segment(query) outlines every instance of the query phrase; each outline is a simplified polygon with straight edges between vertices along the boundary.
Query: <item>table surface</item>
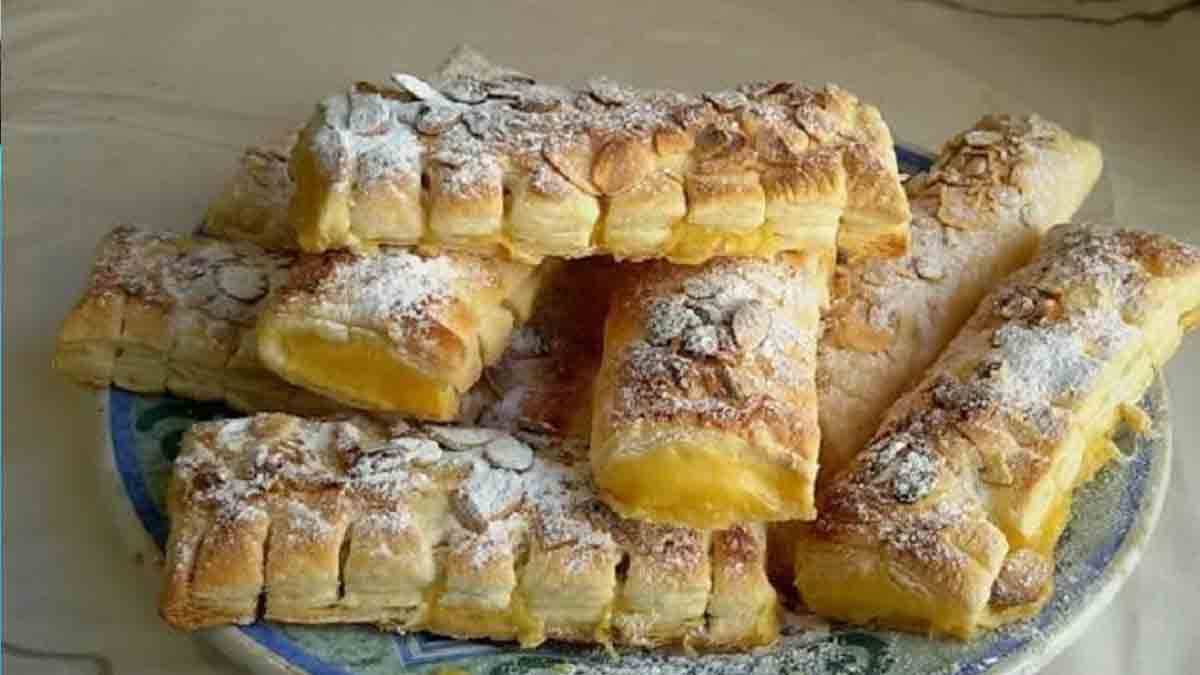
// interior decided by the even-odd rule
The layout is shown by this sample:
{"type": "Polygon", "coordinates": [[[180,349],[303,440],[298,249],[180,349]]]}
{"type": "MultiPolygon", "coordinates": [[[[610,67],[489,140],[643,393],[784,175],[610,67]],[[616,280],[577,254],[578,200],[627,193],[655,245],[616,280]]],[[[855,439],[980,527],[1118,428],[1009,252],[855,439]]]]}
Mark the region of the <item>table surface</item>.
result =
{"type": "MultiPolygon", "coordinates": [[[[1200,12],[1181,12],[1167,22],[1125,21],[1109,24],[1053,19],[998,19],[944,2],[784,2],[737,0],[670,0],[581,4],[543,1],[471,4],[442,0],[411,10],[389,1],[344,10],[342,3],[224,2],[182,3],[56,0],[9,2],[3,45],[3,136],[5,151],[3,510],[5,670],[15,673],[90,673],[98,663],[31,658],[27,649],[101,654],[115,673],[211,674],[234,669],[202,641],[168,630],[155,616],[156,588],[116,539],[93,469],[98,443],[94,396],[66,383],[48,369],[57,326],[80,290],[95,241],[116,222],[136,222],[182,231],[191,229],[222,184],[240,148],[306,116],[313,101],[355,79],[383,79],[393,70],[428,74],[457,43],[468,42],[498,60],[550,80],[579,81],[595,73],[642,84],[699,90],[750,79],[834,80],[880,106],[901,141],[931,148],[987,111],[1038,112],[1101,144],[1106,173],[1082,216],[1164,231],[1200,244],[1200,80],[1200,12]]],[[[1200,657],[1200,421],[1200,340],[1192,338],[1166,371],[1173,395],[1176,448],[1173,481],[1162,520],[1143,561],[1115,602],[1046,673],[1185,673],[1200,657]]]]}

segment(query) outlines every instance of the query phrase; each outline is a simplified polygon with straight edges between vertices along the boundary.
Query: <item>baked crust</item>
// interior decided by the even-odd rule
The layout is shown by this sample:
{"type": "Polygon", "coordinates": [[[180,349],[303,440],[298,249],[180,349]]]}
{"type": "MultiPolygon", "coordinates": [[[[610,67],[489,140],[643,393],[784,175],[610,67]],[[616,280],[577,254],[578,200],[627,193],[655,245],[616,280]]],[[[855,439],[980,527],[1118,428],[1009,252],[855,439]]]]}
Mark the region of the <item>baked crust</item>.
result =
{"type": "Polygon", "coordinates": [[[888,406],[929,367],[988,290],[1031,258],[1042,234],[1051,226],[1069,219],[1087,196],[1100,174],[1102,162],[1098,147],[1037,116],[988,115],[946,143],[930,171],[914,177],[905,185],[913,208],[912,249],[908,255],[892,260],[848,260],[836,268],[818,363],[821,435],[821,482],[835,476],[871,438],[888,406]]]}
{"type": "Polygon", "coordinates": [[[819,495],[817,521],[797,527],[795,570],[797,587],[805,603],[817,613],[859,623],[877,623],[902,629],[968,636],[977,630],[1033,615],[1050,595],[1055,545],[1069,517],[1072,491],[1117,454],[1109,436],[1122,417],[1130,417],[1147,386],[1175,349],[1200,304],[1200,251],[1160,235],[1127,230],[1109,231],[1077,225],[1058,225],[1048,233],[1035,260],[992,291],[915,389],[891,407],[873,441],[819,495]]]}
{"type": "Polygon", "coordinates": [[[721,259],[690,267],[658,261],[632,267],[614,296],[605,327],[604,357],[596,383],[591,450],[592,468],[604,500],[624,516],[717,529],[735,522],[813,518],[812,496],[819,441],[816,406],[815,361],[820,309],[826,302],[830,256],[811,251],[806,254],[784,254],[777,261],[721,259]]]}
{"type": "Polygon", "coordinates": [[[202,228],[205,234],[224,239],[249,241],[268,249],[297,249],[296,237],[288,219],[288,209],[294,190],[294,184],[288,172],[288,159],[299,133],[297,128],[277,137],[245,149],[239,158],[235,171],[221,193],[208,208],[202,228]]]}
{"type": "Polygon", "coordinates": [[[454,426],[388,427],[365,418],[319,421],[266,413],[250,418],[196,424],[186,435],[168,496],[171,527],[161,611],[167,622],[184,629],[268,619],[301,623],[370,622],[398,632],[424,630],[455,637],[515,640],[529,648],[549,639],[608,644],[655,645],[678,643],[710,649],[746,648],[771,642],[777,633],[776,597],[765,575],[765,535],[761,525],[741,525],[716,533],[622,520],[601,504],[592,489],[582,448],[563,441],[537,453],[503,431],[454,426]]]}
{"type": "Polygon", "coordinates": [[[254,336],[254,322],[267,296],[283,282],[295,260],[294,254],[265,251],[251,244],[154,232],[120,225],[100,242],[85,293],[64,321],[56,345],[54,368],[81,383],[95,387],[118,386],[143,393],[169,393],[200,400],[222,400],[241,410],[277,410],[301,413],[332,411],[339,407],[329,400],[289,385],[266,369],[260,361],[254,336]]]}
{"type": "Polygon", "coordinates": [[[300,258],[287,282],[264,307],[257,326],[258,350],[265,365],[286,380],[353,407],[444,421],[457,418],[461,397],[479,380],[484,366],[498,361],[515,327],[527,319],[548,264],[538,267],[463,253],[425,255],[402,249],[386,248],[362,258],[342,250],[300,258]]]}
{"type": "Polygon", "coordinates": [[[907,249],[908,203],[899,182],[890,132],[876,109],[836,86],[813,89],[786,82],[761,82],[699,96],[663,91],[639,91],[600,77],[580,91],[539,83],[524,75],[470,64],[447,69],[436,86],[409,75],[393,75],[395,87],[363,83],[321,102],[292,152],[291,167],[298,187],[290,211],[303,248],[311,251],[393,244],[465,249],[490,254],[506,252],[517,260],[536,261],[545,256],[576,257],[606,253],[621,259],[668,258],[692,264],[717,256],[772,257],[780,251],[834,246],[840,221],[849,231],[843,241],[855,254],[900,255],[907,249]]]}

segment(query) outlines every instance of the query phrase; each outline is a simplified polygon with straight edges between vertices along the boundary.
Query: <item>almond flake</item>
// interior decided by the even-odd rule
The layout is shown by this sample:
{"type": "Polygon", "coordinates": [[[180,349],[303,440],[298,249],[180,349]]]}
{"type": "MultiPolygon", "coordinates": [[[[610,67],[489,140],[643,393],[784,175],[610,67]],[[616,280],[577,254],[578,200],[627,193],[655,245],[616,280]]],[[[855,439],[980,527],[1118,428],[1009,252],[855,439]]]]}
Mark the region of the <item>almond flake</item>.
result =
{"type": "Polygon", "coordinates": [[[483,450],[484,456],[494,467],[520,472],[528,470],[533,464],[533,452],[529,446],[513,437],[503,436],[488,443],[483,450]]]}

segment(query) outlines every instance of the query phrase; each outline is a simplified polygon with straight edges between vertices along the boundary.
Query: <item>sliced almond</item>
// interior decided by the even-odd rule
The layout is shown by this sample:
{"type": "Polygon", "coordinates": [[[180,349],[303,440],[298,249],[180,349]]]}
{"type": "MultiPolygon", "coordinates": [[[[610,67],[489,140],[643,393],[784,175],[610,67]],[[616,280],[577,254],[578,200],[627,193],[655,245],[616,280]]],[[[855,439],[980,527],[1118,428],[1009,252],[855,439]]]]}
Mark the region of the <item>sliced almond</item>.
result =
{"type": "Polygon", "coordinates": [[[598,196],[602,193],[592,181],[592,155],[590,147],[586,143],[579,141],[565,141],[552,136],[543,146],[543,156],[555,169],[574,185],[588,194],[598,196]]]}
{"type": "Polygon", "coordinates": [[[525,471],[532,467],[534,458],[532,449],[528,445],[517,439],[510,436],[503,436],[486,444],[483,449],[484,456],[494,467],[519,472],[525,471]]]}
{"type": "Polygon", "coordinates": [[[419,78],[411,75],[400,73],[393,73],[391,78],[399,87],[408,92],[414,97],[419,100],[428,102],[445,101],[445,97],[432,86],[419,78]]]}
{"type": "Polygon", "coordinates": [[[746,138],[741,133],[712,124],[706,127],[696,136],[695,143],[696,152],[700,160],[711,159],[735,154],[746,145],[746,138]]]}
{"type": "Polygon", "coordinates": [[[483,102],[488,96],[488,91],[483,84],[477,79],[464,77],[451,80],[443,85],[442,92],[449,99],[466,104],[473,104],[483,102]]]}
{"type": "Polygon", "coordinates": [[[771,316],[766,307],[761,301],[751,300],[742,305],[734,314],[731,323],[731,327],[735,342],[743,350],[750,350],[758,348],[765,340],[770,331],[771,323],[771,316]]]}
{"type": "Polygon", "coordinates": [[[419,132],[426,135],[437,135],[443,133],[458,123],[462,116],[462,111],[454,107],[434,104],[425,104],[417,118],[416,127],[419,132]]]}
{"type": "Polygon", "coordinates": [[[503,431],[483,428],[462,427],[431,425],[425,428],[427,435],[435,441],[449,449],[457,451],[466,451],[483,446],[505,435],[503,431]]]}
{"type": "Polygon", "coordinates": [[[746,95],[740,92],[725,90],[727,91],[708,92],[703,94],[703,98],[713,104],[716,108],[722,112],[727,113],[735,111],[748,105],[749,101],[746,95]]]}
{"type": "Polygon", "coordinates": [[[587,86],[593,98],[602,103],[609,105],[623,105],[630,102],[634,99],[634,92],[627,87],[606,77],[600,77],[589,80],[587,86]]]}
{"type": "Polygon", "coordinates": [[[616,139],[605,145],[596,156],[591,173],[592,182],[602,192],[610,195],[624,192],[634,187],[646,177],[654,166],[654,156],[646,144],[629,139],[616,139]]]}
{"type": "Polygon", "coordinates": [[[794,133],[783,133],[779,129],[763,126],[754,136],[755,151],[763,161],[773,164],[792,164],[798,162],[808,145],[808,135],[800,129],[793,129],[794,133]]]}
{"type": "Polygon", "coordinates": [[[942,279],[945,275],[944,266],[940,260],[931,256],[923,256],[915,258],[914,267],[915,271],[920,278],[933,281],[942,279]]]}
{"type": "Polygon", "coordinates": [[[660,155],[664,156],[684,153],[690,151],[694,144],[691,135],[681,129],[669,129],[660,129],[656,131],[653,138],[655,151],[660,155]]]}
{"type": "Polygon", "coordinates": [[[508,471],[481,467],[477,466],[469,478],[462,482],[454,492],[452,502],[456,514],[460,523],[469,529],[479,532],[486,530],[489,523],[503,518],[518,510],[524,496],[524,482],[518,474],[508,471]]]}
{"type": "Polygon", "coordinates": [[[217,272],[216,283],[219,289],[228,296],[236,300],[247,303],[252,303],[264,297],[269,289],[269,280],[262,270],[235,262],[230,262],[221,266],[217,272]]]}

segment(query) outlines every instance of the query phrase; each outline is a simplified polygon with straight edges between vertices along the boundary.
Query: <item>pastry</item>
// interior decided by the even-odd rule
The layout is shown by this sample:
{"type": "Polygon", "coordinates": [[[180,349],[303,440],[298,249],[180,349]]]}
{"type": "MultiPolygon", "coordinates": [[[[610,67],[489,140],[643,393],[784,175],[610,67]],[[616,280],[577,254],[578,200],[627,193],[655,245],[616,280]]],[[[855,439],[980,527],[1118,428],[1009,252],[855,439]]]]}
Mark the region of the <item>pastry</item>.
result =
{"type": "Polygon", "coordinates": [[[735,522],[812,519],[819,436],[815,389],[816,344],[820,328],[819,312],[826,300],[831,254],[784,254],[776,260],[720,259],[691,267],[656,261],[632,266],[613,298],[605,328],[603,362],[596,382],[591,452],[592,469],[603,499],[624,516],[717,529],[735,522]]]}
{"type": "Polygon", "coordinates": [[[255,245],[147,231],[124,225],[113,230],[101,241],[85,294],[66,318],[57,341],[54,365],[57,370],[86,385],[101,387],[113,385],[144,393],[170,392],[187,398],[224,401],[241,410],[279,410],[302,413],[336,410],[339,406],[326,399],[291,386],[265,369],[259,360],[253,326],[266,296],[283,282],[296,257],[292,254],[263,251],[255,245]]]}
{"type": "Polygon", "coordinates": [[[525,76],[468,68],[447,72],[436,86],[409,75],[394,75],[395,87],[364,84],[321,101],[290,156],[296,188],[290,211],[302,247],[309,251],[397,244],[509,254],[515,259],[534,263],[545,256],[574,257],[608,253],[620,259],[666,258],[694,264],[718,256],[773,257],[778,251],[832,247],[837,240],[854,255],[901,255],[907,248],[909,209],[899,182],[891,135],[876,109],[836,86],[812,89],[785,82],[757,83],[700,96],[660,91],[639,91],[599,77],[580,91],[539,83],[525,76]]]}
{"type": "Polygon", "coordinates": [[[269,249],[297,249],[295,233],[288,220],[288,207],[295,187],[288,171],[288,158],[298,135],[298,130],[293,130],[275,139],[245,149],[239,159],[235,172],[221,193],[208,208],[202,229],[204,233],[219,238],[250,241],[269,249]]]}
{"type": "Polygon", "coordinates": [[[455,420],[462,395],[478,381],[484,366],[495,362],[504,350],[515,325],[528,318],[538,287],[550,263],[539,267],[463,253],[425,255],[398,248],[386,248],[365,257],[338,250],[299,259],[288,281],[264,307],[257,324],[258,351],[264,364],[287,381],[353,407],[442,421],[455,420]]]}
{"type": "Polygon", "coordinates": [[[908,256],[891,260],[864,260],[838,265],[831,289],[831,306],[825,317],[826,331],[819,346],[818,367],[821,437],[821,483],[838,473],[870,439],[887,407],[920,377],[973,311],[982,296],[999,281],[1032,258],[1041,235],[1052,225],[1068,220],[1090,192],[1101,170],[1101,156],[1098,147],[1037,116],[989,115],[945,144],[933,168],[905,184],[913,210],[912,247],[908,256]]]}
{"type": "Polygon", "coordinates": [[[565,442],[536,452],[503,431],[458,426],[390,427],[363,418],[317,421],[265,413],[254,417],[196,424],[186,435],[167,498],[171,524],[161,613],[171,625],[187,629],[267,619],[301,623],[370,622],[398,632],[425,630],[454,637],[514,640],[528,648],[549,639],[590,643],[648,645],[679,643],[702,648],[743,648],[770,643],[777,634],[776,596],[765,575],[765,536],[761,525],[736,525],[723,531],[711,532],[622,520],[596,500],[582,451],[565,442]]]}
{"type": "Polygon", "coordinates": [[[1145,421],[1137,403],[1186,330],[1200,324],[1200,250],[1155,234],[1125,230],[1109,231],[1070,224],[1056,226],[1046,236],[1034,261],[991,291],[918,385],[891,408],[873,439],[819,496],[817,521],[799,528],[795,564],[796,586],[805,605],[820,614],[856,623],[874,623],[907,630],[964,636],[1036,613],[1052,592],[1055,545],[1069,518],[1073,491],[1119,453],[1109,437],[1121,420],[1145,421]]]}

